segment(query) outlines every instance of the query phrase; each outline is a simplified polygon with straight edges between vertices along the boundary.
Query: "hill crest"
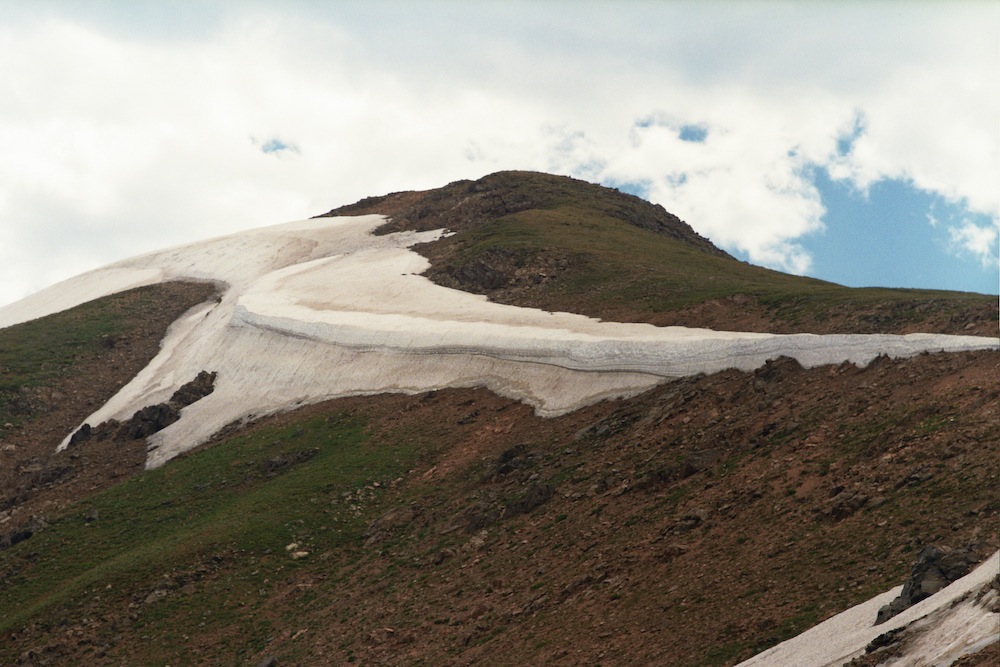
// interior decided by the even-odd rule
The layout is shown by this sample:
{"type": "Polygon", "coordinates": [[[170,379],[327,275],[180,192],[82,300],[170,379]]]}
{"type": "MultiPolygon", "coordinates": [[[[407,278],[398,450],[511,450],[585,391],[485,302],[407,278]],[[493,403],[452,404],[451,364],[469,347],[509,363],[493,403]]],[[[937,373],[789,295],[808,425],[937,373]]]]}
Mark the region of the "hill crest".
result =
{"type": "MultiPolygon", "coordinates": [[[[386,303],[416,308],[421,261],[403,247],[425,232],[389,232],[376,239],[392,257],[324,237],[359,220],[293,223],[162,255],[163,265],[105,275],[183,279],[199,256],[198,275],[232,291],[204,301],[212,285],[174,288],[156,283],[124,296],[129,315],[113,323],[121,299],[106,299],[0,335],[0,367],[11,370],[27,357],[9,335],[18,333],[41,362],[0,390],[0,406],[12,421],[0,430],[14,486],[5,496],[0,520],[13,546],[0,552],[1,657],[9,664],[123,662],[137,664],[281,663],[502,664],[509,655],[540,663],[584,664],[613,658],[634,664],[731,665],[899,582],[919,548],[929,543],[968,547],[980,559],[999,546],[995,415],[1000,367],[995,349],[806,368],[785,356],[749,372],[733,370],[650,381],[657,386],[629,399],[599,401],[558,417],[542,419],[523,403],[472,386],[497,377],[482,353],[425,355],[428,370],[460,366],[458,387],[421,392],[411,365],[400,365],[393,385],[229,426],[214,441],[152,472],[138,474],[148,441],[83,440],[56,455],[51,446],[133,376],[136,361],[156,347],[132,339],[161,336],[169,318],[142,320],[142,312],[202,303],[184,326],[238,312],[232,336],[275,343],[260,348],[221,343],[222,354],[198,354],[200,336],[166,340],[192,363],[147,379],[163,399],[197,371],[220,371],[214,394],[184,408],[181,424],[210,418],[212,401],[241,394],[229,366],[311,373],[322,381],[378,377],[351,364],[381,353],[372,347],[343,350],[325,367],[326,348],[278,359],[265,358],[331,333],[287,309],[325,302],[315,296],[336,283],[346,306],[359,299],[396,325],[386,303]],[[395,287],[369,300],[359,259],[384,260],[395,287]],[[338,251],[355,261],[345,273],[323,273],[338,251]]],[[[495,301],[613,314],[629,322],[702,310],[740,330],[726,303],[756,309],[760,326],[802,331],[862,323],[871,330],[898,333],[907,328],[996,333],[990,299],[943,293],[851,290],[754,268],[622,220],[571,197],[552,206],[517,210],[420,246],[435,280],[475,285],[495,301]]],[[[436,230],[453,198],[423,209],[420,223],[436,230]]],[[[271,399],[302,403],[303,387],[292,383],[271,399]]],[[[503,307],[463,294],[471,312],[503,307]]],[[[573,336],[593,335],[607,324],[590,322],[573,336]]]]}
{"type": "Polygon", "coordinates": [[[388,233],[405,230],[420,231],[443,228],[456,232],[468,230],[503,217],[531,210],[549,210],[568,205],[590,208],[633,226],[667,237],[714,256],[731,257],[693,230],[691,226],[659,205],[630,194],[570,177],[528,171],[500,171],[474,181],[460,180],[440,188],[424,191],[407,191],[365,198],[355,203],[331,210],[320,217],[377,213],[389,216],[390,221],[375,233],[388,233]]]}

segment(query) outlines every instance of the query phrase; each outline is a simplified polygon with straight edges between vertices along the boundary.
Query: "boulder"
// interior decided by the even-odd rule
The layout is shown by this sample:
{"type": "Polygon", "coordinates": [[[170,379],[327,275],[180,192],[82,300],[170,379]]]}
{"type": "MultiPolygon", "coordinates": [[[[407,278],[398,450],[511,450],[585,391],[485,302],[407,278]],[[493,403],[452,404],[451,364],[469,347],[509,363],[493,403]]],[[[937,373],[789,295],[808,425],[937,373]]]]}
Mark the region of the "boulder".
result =
{"type": "Polygon", "coordinates": [[[216,372],[208,372],[203,370],[191,381],[181,386],[171,397],[169,403],[181,408],[188,406],[210,394],[214,391],[214,383],[217,376],[216,372]]]}
{"type": "Polygon", "coordinates": [[[928,546],[922,549],[912,567],[909,579],[905,582],[900,595],[888,604],[880,608],[877,614],[876,625],[883,623],[909,607],[932,595],[967,574],[978,561],[969,549],[951,549],[947,547],[928,546]]]}
{"type": "Polygon", "coordinates": [[[129,439],[142,439],[159,431],[180,419],[179,410],[166,402],[148,406],[137,411],[128,423],[126,432],[129,439]]]}

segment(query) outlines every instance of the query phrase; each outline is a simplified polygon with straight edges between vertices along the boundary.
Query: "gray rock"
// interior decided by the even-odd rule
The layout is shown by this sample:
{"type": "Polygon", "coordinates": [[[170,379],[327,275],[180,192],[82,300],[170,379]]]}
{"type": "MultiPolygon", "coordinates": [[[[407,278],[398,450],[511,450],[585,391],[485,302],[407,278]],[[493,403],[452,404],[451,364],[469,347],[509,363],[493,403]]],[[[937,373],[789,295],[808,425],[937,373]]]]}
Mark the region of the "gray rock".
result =
{"type": "Polygon", "coordinates": [[[681,477],[686,478],[711,467],[717,463],[723,456],[723,451],[716,449],[703,449],[695,452],[689,455],[683,464],[681,470],[681,477]]]}
{"type": "Polygon", "coordinates": [[[84,423],[77,431],[72,434],[68,446],[73,447],[86,441],[92,436],[92,428],[89,423],[84,423]]]}
{"type": "Polygon", "coordinates": [[[888,604],[879,609],[875,625],[883,623],[904,610],[937,592],[967,574],[976,563],[975,555],[968,549],[952,549],[945,547],[928,546],[921,550],[911,570],[911,575],[904,585],[900,595],[888,604]]]}

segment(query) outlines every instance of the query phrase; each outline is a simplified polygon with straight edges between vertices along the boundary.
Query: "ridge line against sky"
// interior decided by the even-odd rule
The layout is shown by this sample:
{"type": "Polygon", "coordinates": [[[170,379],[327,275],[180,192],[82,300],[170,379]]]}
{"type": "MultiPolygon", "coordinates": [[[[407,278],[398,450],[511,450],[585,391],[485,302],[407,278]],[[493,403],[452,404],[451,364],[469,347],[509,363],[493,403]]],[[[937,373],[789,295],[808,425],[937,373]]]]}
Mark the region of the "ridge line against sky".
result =
{"type": "Polygon", "coordinates": [[[433,188],[507,168],[561,173],[612,186],[661,204],[730,253],[754,263],[849,285],[950,289],[996,294],[1000,291],[1000,3],[983,1],[923,2],[335,2],[89,2],[0,0],[0,146],[0,306],[57,281],[138,253],[315,214],[374,194],[433,188]]]}

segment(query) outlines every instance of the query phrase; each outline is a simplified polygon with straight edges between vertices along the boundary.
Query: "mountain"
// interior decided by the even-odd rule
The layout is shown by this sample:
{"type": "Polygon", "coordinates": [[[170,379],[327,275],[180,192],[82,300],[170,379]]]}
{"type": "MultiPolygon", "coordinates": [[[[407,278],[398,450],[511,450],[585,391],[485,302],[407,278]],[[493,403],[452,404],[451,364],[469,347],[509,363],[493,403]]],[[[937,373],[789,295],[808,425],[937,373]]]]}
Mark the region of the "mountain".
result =
{"type": "Polygon", "coordinates": [[[980,295],[924,290],[852,289],[818,280],[793,276],[735,261],[662,207],[614,190],[565,177],[526,172],[500,172],[474,182],[460,181],[438,190],[389,194],[335,209],[324,215],[383,214],[393,220],[379,231],[450,229],[459,233],[414,248],[432,262],[427,275],[438,284],[488,296],[492,301],[555,311],[568,311],[616,321],[778,333],[893,333],[928,332],[996,336],[996,300],[980,295]]]}
{"type": "MultiPolygon", "coordinates": [[[[615,191],[568,178],[523,172],[505,172],[432,190],[370,198],[320,217],[152,253],[84,275],[0,310],[0,582],[0,659],[6,664],[638,664],[731,665],[775,645],[759,664],[803,664],[794,642],[775,646],[827,619],[854,625],[845,649],[860,666],[960,648],[977,650],[961,664],[993,664],[1000,644],[984,645],[998,614],[988,572],[957,579],[1000,548],[996,407],[1000,385],[995,297],[942,292],[848,288],[762,269],[735,260],[661,208],[615,191]],[[873,629],[882,593],[904,582],[916,562],[925,575],[908,589],[959,579],[955,585],[873,629]],[[981,630],[949,644],[927,630],[956,623],[981,630]],[[909,623],[930,611],[934,622],[909,623]]],[[[832,635],[821,626],[798,641],[816,657],[832,635]]]]}

